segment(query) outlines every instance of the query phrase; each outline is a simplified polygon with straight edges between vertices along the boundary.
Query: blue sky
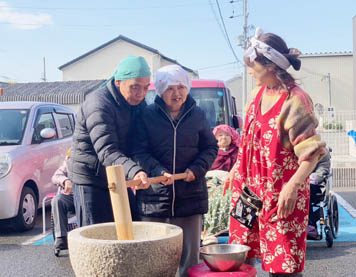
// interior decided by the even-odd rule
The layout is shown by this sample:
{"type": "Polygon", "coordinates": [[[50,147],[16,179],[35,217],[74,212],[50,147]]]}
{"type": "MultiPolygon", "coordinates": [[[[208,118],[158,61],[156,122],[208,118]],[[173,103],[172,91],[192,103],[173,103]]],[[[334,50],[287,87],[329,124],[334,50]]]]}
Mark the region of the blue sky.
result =
{"type": "MultiPolygon", "coordinates": [[[[199,72],[201,78],[228,79],[241,72],[241,64],[237,63],[223,33],[216,0],[153,0],[149,1],[137,0],[67,1],[39,0],[35,1],[15,0],[8,1],[0,0],[0,81],[39,82],[43,76],[43,57],[46,57],[46,76],[48,81],[57,81],[62,79],[58,67],[122,34],[132,39],[158,50],[164,55],[176,60],[182,64],[199,72]]],[[[248,0],[248,23],[262,28],[266,31],[276,33],[285,39],[289,47],[297,48],[305,53],[352,51],[352,19],[356,14],[356,0],[312,0],[283,0],[248,0]]],[[[242,1],[218,0],[219,4],[231,44],[238,58],[242,58],[242,49],[237,44],[237,37],[242,34],[242,1]],[[231,19],[232,14],[237,16],[231,19]]]]}

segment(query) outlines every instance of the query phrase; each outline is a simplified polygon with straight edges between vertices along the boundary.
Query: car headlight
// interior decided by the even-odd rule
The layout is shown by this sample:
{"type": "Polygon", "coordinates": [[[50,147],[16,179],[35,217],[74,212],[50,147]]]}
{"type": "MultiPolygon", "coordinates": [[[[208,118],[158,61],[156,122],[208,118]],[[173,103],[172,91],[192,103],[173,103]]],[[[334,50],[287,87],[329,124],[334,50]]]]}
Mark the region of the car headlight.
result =
{"type": "Polygon", "coordinates": [[[1,178],[7,175],[9,172],[11,168],[11,159],[7,153],[5,154],[0,154],[0,178],[1,178]]]}

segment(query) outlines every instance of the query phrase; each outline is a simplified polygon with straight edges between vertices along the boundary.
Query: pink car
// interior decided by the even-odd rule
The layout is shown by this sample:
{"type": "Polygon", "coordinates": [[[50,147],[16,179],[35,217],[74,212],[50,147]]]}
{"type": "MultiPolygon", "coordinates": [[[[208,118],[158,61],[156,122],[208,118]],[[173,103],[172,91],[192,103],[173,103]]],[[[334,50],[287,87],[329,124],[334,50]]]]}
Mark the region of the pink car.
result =
{"type": "Polygon", "coordinates": [[[68,149],[70,148],[74,129],[75,112],[66,106],[50,103],[28,102],[0,102],[0,220],[5,219],[9,219],[12,226],[18,231],[28,230],[34,227],[35,221],[37,214],[37,209],[41,207],[42,200],[46,194],[56,191],[56,187],[51,183],[51,178],[53,174],[62,162],[68,149]]]}

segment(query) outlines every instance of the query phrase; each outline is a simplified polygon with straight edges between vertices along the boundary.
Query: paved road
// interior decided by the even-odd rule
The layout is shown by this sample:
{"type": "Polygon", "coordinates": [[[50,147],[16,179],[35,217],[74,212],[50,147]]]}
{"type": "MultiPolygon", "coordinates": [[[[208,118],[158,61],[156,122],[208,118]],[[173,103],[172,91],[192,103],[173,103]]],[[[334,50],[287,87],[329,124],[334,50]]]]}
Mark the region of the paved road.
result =
{"type": "MultiPolygon", "coordinates": [[[[74,275],[67,252],[62,252],[62,256],[58,258],[53,255],[52,245],[33,245],[33,243],[41,238],[42,228],[42,219],[40,215],[37,220],[37,226],[33,230],[23,233],[15,233],[11,229],[5,228],[0,229],[0,277],[35,276],[64,276],[74,276],[74,275]]],[[[356,232],[352,240],[339,242],[336,240],[332,248],[327,248],[325,242],[308,242],[307,251],[307,257],[305,267],[304,276],[311,277],[335,277],[351,277],[356,276],[355,268],[356,260],[356,232]]],[[[356,190],[349,192],[338,192],[338,194],[348,201],[351,206],[356,210],[356,190]]],[[[263,277],[268,275],[257,266],[258,271],[258,275],[263,277]]]]}
{"type": "Polygon", "coordinates": [[[356,191],[349,191],[345,192],[337,191],[335,192],[342,197],[344,199],[355,209],[356,209],[356,191]]]}
{"type": "MultiPolygon", "coordinates": [[[[32,244],[31,242],[37,239],[42,235],[42,210],[40,210],[36,219],[36,223],[35,226],[32,230],[20,233],[16,232],[9,227],[8,223],[5,221],[0,221],[0,251],[3,244],[32,244]]],[[[51,229],[50,228],[50,209],[51,208],[47,207],[46,212],[46,220],[47,230],[51,229]]],[[[1,273],[0,277],[2,277],[1,273]]]]}

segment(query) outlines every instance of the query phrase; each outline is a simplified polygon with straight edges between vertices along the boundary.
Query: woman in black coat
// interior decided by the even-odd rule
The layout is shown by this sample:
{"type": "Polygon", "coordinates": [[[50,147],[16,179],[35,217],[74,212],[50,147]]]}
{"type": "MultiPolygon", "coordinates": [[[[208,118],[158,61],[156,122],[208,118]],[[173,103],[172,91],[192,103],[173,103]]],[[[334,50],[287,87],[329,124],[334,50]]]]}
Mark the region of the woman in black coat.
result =
{"type": "Polygon", "coordinates": [[[136,195],[139,213],[144,221],[166,222],[180,226],[184,231],[184,239],[183,252],[179,268],[180,276],[186,276],[189,268],[199,262],[199,250],[202,225],[202,215],[208,211],[208,196],[205,178],[205,174],[210,168],[216,157],[218,149],[216,140],[211,130],[203,110],[197,107],[194,99],[189,94],[191,83],[188,75],[179,65],[171,65],[160,68],[156,74],[155,85],[158,96],[155,99],[155,103],[149,106],[144,110],[142,120],[137,133],[134,153],[134,157],[138,163],[151,177],[164,175],[168,178],[164,183],[152,184],[147,190],[138,190],[136,195]],[[174,181],[172,174],[187,172],[186,180],[174,181]]]}

